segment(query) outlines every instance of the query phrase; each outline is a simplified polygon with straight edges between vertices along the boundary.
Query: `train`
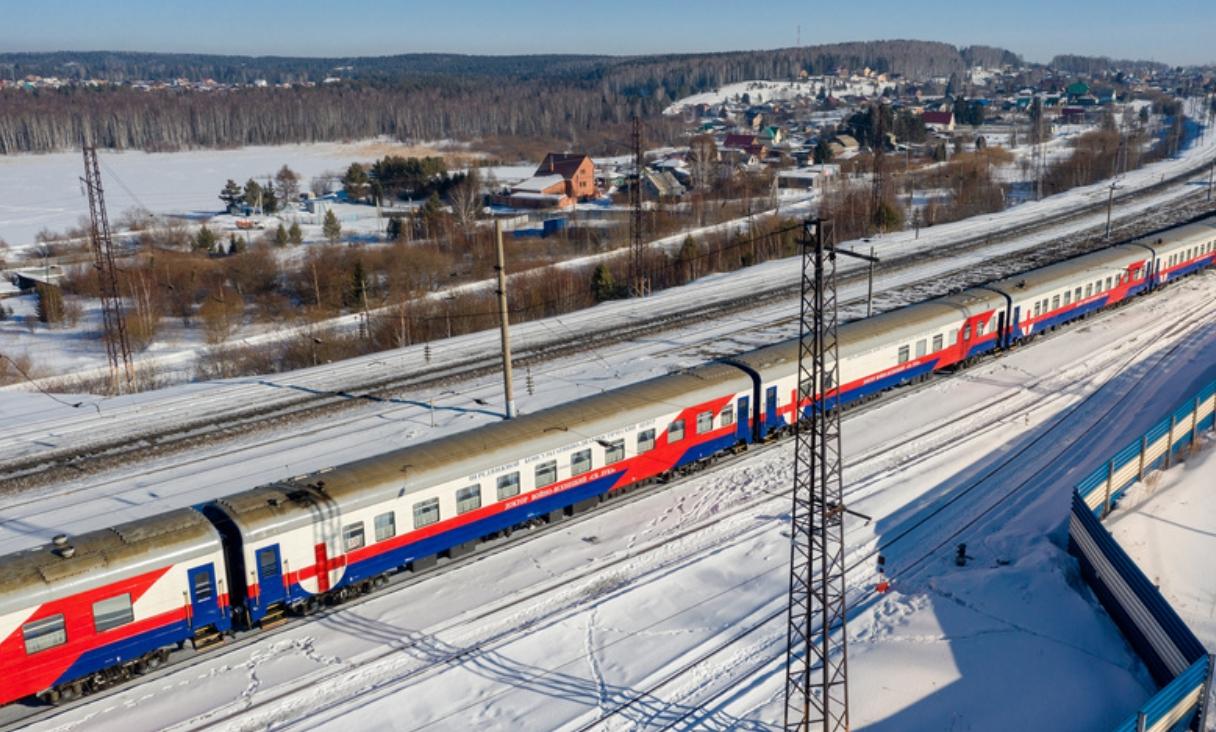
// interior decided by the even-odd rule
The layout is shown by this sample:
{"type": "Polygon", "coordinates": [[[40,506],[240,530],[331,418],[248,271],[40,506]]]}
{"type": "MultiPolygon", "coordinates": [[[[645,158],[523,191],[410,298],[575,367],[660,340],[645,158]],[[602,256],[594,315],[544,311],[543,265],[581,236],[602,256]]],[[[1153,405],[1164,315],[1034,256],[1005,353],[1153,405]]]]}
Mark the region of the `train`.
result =
{"type": "Polygon", "coordinates": [[[164,663],[175,649],[208,647],[235,633],[257,631],[383,586],[394,573],[423,571],[440,560],[468,554],[481,542],[587,510],[607,498],[665,480],[784,433],[808,410],[844,408],[943,370],[963,368],[988,352],[1005,350],[1099,310],[1112,307],[1216,263],[1216,216],[1000,280],[839,326],[836,383],[799,385],[797,338],[481,427],[79,536],[57,536],[48,544],[0,558],[0,704],[31,698],[56,704],[140,675],[164,663]]]}

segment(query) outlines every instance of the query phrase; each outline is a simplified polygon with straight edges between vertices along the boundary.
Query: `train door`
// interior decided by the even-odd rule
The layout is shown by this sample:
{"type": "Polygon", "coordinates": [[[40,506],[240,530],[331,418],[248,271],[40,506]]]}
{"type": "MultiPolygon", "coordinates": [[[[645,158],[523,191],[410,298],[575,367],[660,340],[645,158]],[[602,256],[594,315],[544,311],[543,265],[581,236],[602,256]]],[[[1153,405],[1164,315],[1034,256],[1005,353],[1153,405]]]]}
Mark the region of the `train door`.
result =
{"type": "Polygon", "coordinates": [[[996,346],[999,348],[1003,348],[1006,343],[1006,330],[1007,326],[1006,319],[1006,312],[1003,311],[998,313],[997,324],[997,329],[996,346]]]}
{"type": "Polygon", "coordinates": [[[222,610],[219,602],[218,591],[213,564],[210,563],[187,570],[190,592],[191,614],[191,624],[193,628],[197,628],[214,624],[220,621],[222,617],[222,610]]]}
{"type": "Polygon", "coordinates": [[[264,612],[269,605],[283,601],[286,595],[282,574],[279,544],[275,544],[256,551],[256,559],[259,589],[257,603],[259,608],[264,612]]]}
{"type": "Polygon", "coordinates": [[[1020,306],[1013,307],[1013,317],[1010,326],[1010,334],[1008,338],[1008,343],[1011,345],[1020,337],[1018,332],[1021,326],[1020,310],[1020,306]]]}
{"type": "Polygon", "coordinates": [[[750,398],[746,396],[738,398],[736,407],[737,423],[736,438],[741,441],[747,442],[751,441],[751,427],[750,398]]]}
{"type": "Polygon", "coordinates": [[[777,386],[769,386],[766,391],[766,402],[765,421],[766,429],[775,428],[778,424],[777,386]]]}

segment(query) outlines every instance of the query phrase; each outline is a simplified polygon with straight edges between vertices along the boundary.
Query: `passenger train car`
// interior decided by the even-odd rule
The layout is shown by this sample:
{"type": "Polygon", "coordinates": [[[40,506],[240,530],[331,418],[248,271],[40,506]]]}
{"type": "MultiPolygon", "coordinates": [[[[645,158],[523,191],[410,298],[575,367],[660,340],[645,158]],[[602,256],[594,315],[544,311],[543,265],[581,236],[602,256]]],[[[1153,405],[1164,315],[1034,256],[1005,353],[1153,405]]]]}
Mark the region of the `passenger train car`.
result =
{"type": "Polygon", "coordinates": [[[289,612],[304,614],[384,584],[392,572],[424,569],[439,557],[460,555],[482,540],[589,508],[603,498],[667,477],[785,431],[809,409],[842,407],[942,370],[961,367],[987,352],[1004,349],[1212,264],[1216,255],[1216,218],[840,326],[837,383],[808,385],[809,398],[799,399],[796,339],[490,425],[141,520],[0,558],[0,704],[34,694],[52,702],[108,685],[163,661],[169,648],[208,644],[228,632],[272,625],[289,612]]]}
{"type": "Polygon", "coordinates": [[[219,531],[194,509],[182,509],[71,538],[59,537],[49,545],[7,556],[0,560],[0,700],[6,703],[35,693],[55,702],[109,685],[162,664],[170,650],[186,642],[206,642],[231,629],[225,562],[219,531]]]}

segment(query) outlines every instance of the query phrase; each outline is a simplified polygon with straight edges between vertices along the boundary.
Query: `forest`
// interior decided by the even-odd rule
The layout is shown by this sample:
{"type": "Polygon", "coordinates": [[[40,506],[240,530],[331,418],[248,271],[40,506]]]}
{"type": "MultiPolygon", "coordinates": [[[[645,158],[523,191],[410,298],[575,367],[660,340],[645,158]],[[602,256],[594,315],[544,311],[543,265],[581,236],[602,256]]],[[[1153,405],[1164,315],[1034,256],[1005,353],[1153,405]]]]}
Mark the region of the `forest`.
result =
{"type": "Polygon", "coordinates": [[[985,47],[959,49],[946,43],[895,40],[824,45],[761,51],[634,57],[568,56],[493,57],[426,54],[354,59],[255,58],[174,54],[87,53],[0,54],[0,67],[15,78],[34,73],[71,78],[106,78],[114,81],[212,78],[237,84],[265,77],[269,82],[323,79],[331,73],[341,74],[341,83],[284,89],[242,88],[206,93],[168,90],[151,92],[123,86],[0,91],[0,154],[75,149],[84,139],[104,148],[158,150],[342,140],[384,135],[404,140],[475,139],[488,137],[541,138],[591,149],[625,137],[616,132],[633,114],[654,118],[673,100],[739,80],[793,78],[803,70],[813,74],[866,67],[916,78],[951,75],[972,63],[1021,62],[1012,52],[985,47]]]}

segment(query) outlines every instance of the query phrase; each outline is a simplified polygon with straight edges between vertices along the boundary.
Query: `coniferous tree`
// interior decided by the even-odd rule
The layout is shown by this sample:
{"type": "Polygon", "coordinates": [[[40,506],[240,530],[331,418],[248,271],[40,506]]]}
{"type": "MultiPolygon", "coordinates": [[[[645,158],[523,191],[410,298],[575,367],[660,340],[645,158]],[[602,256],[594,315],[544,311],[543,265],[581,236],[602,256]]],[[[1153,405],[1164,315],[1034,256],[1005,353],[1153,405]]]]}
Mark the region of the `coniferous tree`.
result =
{"type": "Polygon", "coordinates": [[[193,249],[197,251],[206,252],[210,252],[214,247],[217,241],[216,235],[204,224],[198,231],[193,240],[193,249]]]}
{"type": "Polygon", "coordinates": [[[273,213],[279,209],[279,201],[276,195],[274,185],[269,177],[265,184],[261,187],[262,195],[262,203],[263,213],[269,214],[273,213]]]}
{"type": "Polygon", "coordinates": [[[600,263],[595,269],[592,276],[591,285],[593,295],[597,302],[602,302],[617,298],[619,294],[619,290],[610,269],[600,263]]]}
{"type": "Polygon", "coordinates": [[[327,209],[323,223],[323,233],[327,240],[332,244],[336,244],[339,240],[341,236],[341,225],[332,209],[327,209]]]}
{"type": "Polygon", "coordinates": [[[261,185],[251,178],[245,183],[243,194],[243,198],[246,206],[256,208],[264,207],[265,202],[262,187],[261,185]]]}
{"type": "Polygon", "coordinates": [[[288,230],[288,239],[291,244],[295,245],[299,245],[303,243],[303,237],[301,228],[298,222],[294,221],[293,222],[288,230]]]}
{"type": "Polygon", "coordinates": [[[364,199],[369,193],[369,180],[366,171],[362,165],[358,163],[352,163],[348,169],[342,180],[343,187],[346,192],[348,197],[353,201],[359,201],[364,199]]]}
{"type": "Polygon", "coordinates": [[[243,200],[243,194],[239,185],[232,179],[228,179],[224,187],[218,197],[226,204],[226,209],[230,214],[238,211],[243,200]]]}
{"type": "Polygon", "coordinates": [[[285,226],[280,222],[276,230],[274,239],[276,247],[285,247],[289,241],[289,234],[285,226]]]}

